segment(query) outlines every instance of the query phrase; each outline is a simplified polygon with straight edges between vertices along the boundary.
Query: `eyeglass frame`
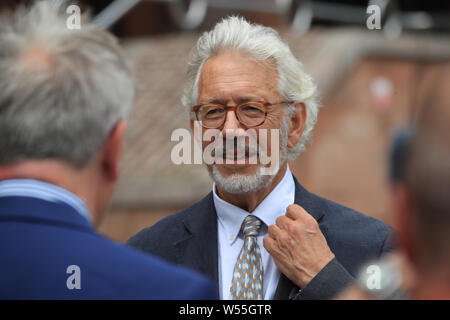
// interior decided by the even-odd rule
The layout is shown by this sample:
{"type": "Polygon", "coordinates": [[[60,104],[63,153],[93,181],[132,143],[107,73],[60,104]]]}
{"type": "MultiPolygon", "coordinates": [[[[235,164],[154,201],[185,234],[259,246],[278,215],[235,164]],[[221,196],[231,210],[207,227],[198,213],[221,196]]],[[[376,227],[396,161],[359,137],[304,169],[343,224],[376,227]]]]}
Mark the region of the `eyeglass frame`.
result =
{"type": "Polygon", "coordinates": [[[268,111],[268,107],[277,105],[282,104],[291,104],[295,102],[291,101],[282,101],[274,103],[270,103],[265,101],[248,101],[239,104],[235,106],[228,106],[216,103],[208,103],[197,105],[192,107],[192,111],[194,111],[197,121],[201,121],[204,128],[211,129],[216,129],[221,127],[226,121],[227,116],[225,115],[223,122],[219,126],[215,127],[207,127],[203,125],[203,121],[199,119],[198,112],[202,106],[210,105],[214,105],[222,107],[227,113],[227,109],[234,111],[235,115],[238,120],[240,124],[244,125],[246,127],[252,128],[260,126],[264,124],[267,117],[268,111]],[[236,112],[238,107],[251,103],[261,103],[264,108],[264,115],[265,113],[264,119],[260,124],[252,126],[247,125],[243,123],[239,118],[236,112]]]}

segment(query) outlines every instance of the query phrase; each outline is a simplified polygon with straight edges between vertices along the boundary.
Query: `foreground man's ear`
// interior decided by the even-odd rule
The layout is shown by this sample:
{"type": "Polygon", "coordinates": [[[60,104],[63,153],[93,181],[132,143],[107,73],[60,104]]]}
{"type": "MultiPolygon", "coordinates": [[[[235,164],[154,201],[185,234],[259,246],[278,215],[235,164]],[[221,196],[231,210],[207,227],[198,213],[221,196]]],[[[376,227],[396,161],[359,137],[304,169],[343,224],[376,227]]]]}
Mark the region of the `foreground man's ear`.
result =
{"type": "Polygon", "coordinates": [[[289,149],[295,146],[301,137],[303,133],[306,121],[307,113],[305,104],[302,102],[295,102],[294,105],[296,109],[289,122],[288,137],[287,145],[289,149]]]}
{"type": "Polygon", "coordinates": [[[124,120],[120,120],[111,131],[104,145],[102,153],[101,164],[103,173],[106,179],[113,181],[117,181],[119,176],[119,164],[123,146],[123,141],[127,125],[127,124],[124,120]]]}

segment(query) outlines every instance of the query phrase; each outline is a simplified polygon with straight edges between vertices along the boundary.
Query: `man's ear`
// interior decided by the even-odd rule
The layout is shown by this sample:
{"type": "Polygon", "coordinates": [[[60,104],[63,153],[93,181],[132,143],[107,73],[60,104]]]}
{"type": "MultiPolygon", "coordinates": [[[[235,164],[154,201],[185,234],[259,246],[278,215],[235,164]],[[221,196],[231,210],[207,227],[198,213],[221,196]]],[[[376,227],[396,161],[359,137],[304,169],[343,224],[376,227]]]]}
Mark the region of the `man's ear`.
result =
{"type": "Polygon", "coordinates": [[[291,118],[289,122],[289,126],[287,146],[291,148],[297,144],[303,133],[305,125],[307,114],[306,107],[303,102],[295,102],[294,105],[296,108],[294,113],[291,118]]]}
{"type": "Polygon", "coordinates": [[[111,131],[105,144],[103,149],[101,162],[102,170],[106,179],[113,181],[117,181],[119,174],[119,164],[122,151],[124,137],[127,125],[126,121],[120,120],[111,131]]]}

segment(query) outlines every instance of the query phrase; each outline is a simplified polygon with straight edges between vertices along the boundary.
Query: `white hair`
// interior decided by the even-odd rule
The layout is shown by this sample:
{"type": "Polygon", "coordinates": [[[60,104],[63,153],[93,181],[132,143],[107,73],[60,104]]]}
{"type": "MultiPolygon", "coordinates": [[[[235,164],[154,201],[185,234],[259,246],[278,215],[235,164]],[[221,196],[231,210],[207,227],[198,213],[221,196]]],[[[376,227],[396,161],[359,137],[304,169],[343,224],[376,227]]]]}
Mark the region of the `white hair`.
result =
{"type": "MultiPolygon", "coordinates": [[[[303,102],[306,107],[307,117],[303,134],[296,145],[288,150],[288,159],[293,160],[304,150],[312,135],[312,131],[317,119],[318,111],[317,90],[312,78],[303,69],[302,63],[296,59],[288,46],[274,29],[256,24],[251,24],[241,17],[232,16],[224,19],[215,26],[213,30],[206,32],[199,38],[188,63],[188,68],[182,104],[190,111],[192,107],[198,103],[198,84],[202,67],[209,58],[226,49],[233,49],[247,54],[256,61],[274,60],[278,72],[280,93],[286,101],[303,102]]],[[[291,118],[297,108],[289,103],[285,109],[291,118]]]]}
{"type": "Polygon", "coordinates": [[[25,160],[47,159],[51,158],[68,162],[78,167],[86,165],[98,151],[117,122],[128,117],[134,98],[134,83],[130,68],[116,40],[112,35],[89,24],[83,16],[81,29],[69,29],[66,24],[66,1],[39,1],[29,8],[20,8],[16,13],[1,18],[0,35],[0,164],[10,164],[25,160]]]}

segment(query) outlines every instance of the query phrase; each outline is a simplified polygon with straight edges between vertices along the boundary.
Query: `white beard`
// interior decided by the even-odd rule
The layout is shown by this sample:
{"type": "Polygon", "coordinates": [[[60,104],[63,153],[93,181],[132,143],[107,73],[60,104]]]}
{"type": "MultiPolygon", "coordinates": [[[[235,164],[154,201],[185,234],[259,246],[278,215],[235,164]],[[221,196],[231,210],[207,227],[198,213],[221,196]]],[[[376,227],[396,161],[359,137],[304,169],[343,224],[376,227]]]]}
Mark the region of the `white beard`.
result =
{"type": "Polygon", "coordinates": [[[275,177],[278,173],[280,169],[287,160],[287,130],[288,124],[287,119],[284,119],[280,131],[280,156],[278,169],[272,175],[263,174],[264,165],[260,164],[256,171],[256,173],[252,175],[234,174],[225,178],[219,171],[216,164],[212,164],[211,170],[208,170],[209,174],[218,187],[225,192],[232,194],[239,194],[255,192],[269,187],[275,177]]]}

